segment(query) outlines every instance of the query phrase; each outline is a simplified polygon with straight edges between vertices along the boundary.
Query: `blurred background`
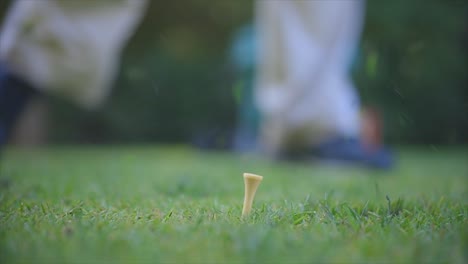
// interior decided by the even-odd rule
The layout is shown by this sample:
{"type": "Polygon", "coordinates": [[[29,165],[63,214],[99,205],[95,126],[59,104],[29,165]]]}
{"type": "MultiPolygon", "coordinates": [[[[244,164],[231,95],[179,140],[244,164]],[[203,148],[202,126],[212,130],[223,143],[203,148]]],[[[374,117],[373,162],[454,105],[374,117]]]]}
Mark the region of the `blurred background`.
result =
{"type": "MultiPolygon", "coordinates": [[[[207,135],[215,137],[221,147],[232,137],[238,117],[239,97],[239,81],[230,59],[230,49],[236,33],[244,26],[253,23],[253,0],[185,0],[181,1],[151,1],[143,21],[125,49],[120,70],[111,95],[103,106],[96,111],[86,111],[60,98],[53,97],[39,100],[32,105],[17,129],[14,142],[18,144],[51,144],[100,143],[138,144],[150,142],[163,143],[192,143],[207,135]]],[[[465,1],[417,1],[396,0],[392,1],[367,1],[365,24],[362,40],[352,70],[354,79],[364,105],[378,110],[383,121],[385,141],[391,144],[434,144],[455,145],[468,143],[468,73],[467,69],[468,47],[468,6],[465,1]]],[[[9,1],[0,1],[0,18],[5,16],[9,1]]]]}

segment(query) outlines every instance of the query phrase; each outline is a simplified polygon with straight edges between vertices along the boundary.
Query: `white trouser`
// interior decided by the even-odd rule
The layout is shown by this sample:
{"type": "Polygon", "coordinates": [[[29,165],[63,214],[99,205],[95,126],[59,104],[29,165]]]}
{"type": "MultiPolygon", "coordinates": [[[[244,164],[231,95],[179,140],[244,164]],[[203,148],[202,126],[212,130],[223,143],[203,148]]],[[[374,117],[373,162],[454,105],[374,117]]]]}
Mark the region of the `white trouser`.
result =
{"type": "Polygon", "coordinates": [[[5,61],[14,72],[40,89],[66,96],[83,106],[89,108],[97,106],[108,94],[119,64],[119,55],[124,45],[143,15],[146,0],[19,0],[13,2],[0,33],[0,60],[5,61]]]}
{"type": "Polygon", "coordinates": [[[258,47],[256,93],[256,101],[262,117],[261,138],[264,150],[273,155],[286,148],[314,144],[333,136],[358,137],[360,124],[358,97],[351,80],[349,72],[350,64],[360,37],[363,22],[364,2],[359,0],[256,0],[256,23],[258,38],[258,47]]]}

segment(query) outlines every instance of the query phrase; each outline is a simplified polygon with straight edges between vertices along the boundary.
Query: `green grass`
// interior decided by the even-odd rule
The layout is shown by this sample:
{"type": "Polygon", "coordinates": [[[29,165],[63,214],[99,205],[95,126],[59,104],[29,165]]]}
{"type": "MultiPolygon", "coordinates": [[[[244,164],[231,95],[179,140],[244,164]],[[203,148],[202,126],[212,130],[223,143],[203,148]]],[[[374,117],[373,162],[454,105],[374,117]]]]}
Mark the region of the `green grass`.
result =
{"type": "Polygon", "coordinates": [[[53,147],[37,150],[10,149],[3,153],[0,168],[0,263],[25,262],[106,262],[111,263],[152,262],[193,263],[271,263],[368,262],[416,263],[427,262],[466,263],[468,259],[466,253],[468,234],[468,158],[464,149],[403,149],[398,152],[398,166],[390,172],[302,163],[275,162],[252,156],[237,156],[225,153],[203,153],[183,147],[155,146],[151,147],[68,147],[53,147]],[[243,171],[263,175],[264,179],[258,190],[253,212],[248,219],[240,219],[243,194],[243,171]]]}

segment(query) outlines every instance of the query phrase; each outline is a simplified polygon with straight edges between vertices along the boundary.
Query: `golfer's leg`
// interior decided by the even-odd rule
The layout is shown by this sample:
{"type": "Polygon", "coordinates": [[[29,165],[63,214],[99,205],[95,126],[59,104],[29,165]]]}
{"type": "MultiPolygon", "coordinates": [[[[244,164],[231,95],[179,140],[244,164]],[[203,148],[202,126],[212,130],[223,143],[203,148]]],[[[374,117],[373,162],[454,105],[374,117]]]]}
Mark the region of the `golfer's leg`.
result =
{"type": "Polygon", "coordinates": [[[357,134],[359,125],[357,119],[359,108],[356,101],[357,97],[347,75],[350,54],[354,49],[359,34],[362,17],[362,1],[302,1],[258,0],[256,12],[258,39],[258,55],[256,92],[258,106],[262,116],[262,139],[265,150],[272,155],[289,147],[291,139],[304,145],[317,143],[331,134],[342,134],[353,135],[357,134]]]}
{"type": "Polygon", "coordinates": [[[16,76],[6,68],[4,64],[0,63],[0,148],[6,143],[11,133],[11,131],[16,121],[22,112],[23,109],[28,102],[36,93],[35,89],[23,80],[16,76]]]}
{"type": "Polygon", "coordinates": [[[312,145],[332,137],[358,137],[360,125],[359,116],[360,109],[358,96],[349,75],[349,68],[359,40],[363,21],[363,1],[293,1],[294,5],[290,11],[296,22],[285,28],[288,43],[286,51],[288,55],[288,90],[291,94],[292,99],[287,109],[287,123],[293,135],[302,134],[307,145],[312,145]],[[290,33],[297,31],[295,35],[290,33]]]}
{"type": "Polygon", "coordinates": [[[358,96],[349,75],[349,67],[359,41],[363,21],[364,1],[291,1],[259,0],[257,7],[257,28],[259,36],[259,46],[257,92],[258,105],[262,115],[262,136],[264,148],[271,154],[299,149],[318,149],[328,157],[342,159],[359,159],[363,160],[368,158],[359,143],[360,131],[360,108],[358,96]],[[358,143],[349,144],[348,140],[358,143]],[[339,142],[335,144],[328,144],[328,142],[339,142]]]}
{"type": "Polygon", "coordinates": [[[286,79],[286,52],[284,30],[282,30],[282,21],[279,17],[282,9],[284,5],[290,5],[286,2],[276,1],[257,0],[255,8],[256,48],[256,67],[255,71],[256,77],[254,85],[256,102],[261,118],[259,136],[260,147],[265,154],[272,156],[277,156],[283,147],[285,126],[283,117],[284,111],[283,106],[285,102],[285,94],[287,94],[286,79]]]}
{"type": "MultiPolygon", "coordinates": [[[[9,131],[24,104],[23,99],[13,99],[13,97],[22,98],[27,96],[19,96],[15,83],[7,80],[17,80],[22,83],[27,83],[35,89],[48,93],[54,93],[66,97],[84,107],[95,107],[107,96],[119,63],[119,57],[121,50],[130,36],[143,14],[146,0],[130,0],[110,1],[106,0],[80,1],[42,0],[41,1],[17,0],[12,5],[9,10],[0,34],[0,59],[2,67],[11,77],[2,77],[1,86],[0,100],[9,104],[3,104],[0,110],[1,126],[4,131],[9,131]]],[[[1,132],[7,136],[9,132],[1,132]]]]}

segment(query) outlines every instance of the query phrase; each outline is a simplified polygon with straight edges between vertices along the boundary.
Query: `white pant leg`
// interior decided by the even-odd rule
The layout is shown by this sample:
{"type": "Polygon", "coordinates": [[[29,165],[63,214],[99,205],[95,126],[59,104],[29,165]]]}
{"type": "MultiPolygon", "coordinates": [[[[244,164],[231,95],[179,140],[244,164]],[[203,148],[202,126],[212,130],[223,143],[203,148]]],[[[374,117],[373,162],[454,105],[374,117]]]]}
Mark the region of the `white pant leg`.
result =
{"type": "Polygon", "coordinates": [[[119,57],[121,50],[142,16],[146,0],[80,0],[76,1],[60,0],[16,0],[10,9],[0,33],[0,60],[5,61],[13,71],[39,88],[47,92],[57,93],[70,98],[84,107],[95,107],[105,98],[109,91],[119,63],[119,57]]]}
{"type": "Polygon", "coordinates": [[[359,40],[363,21],[364,5],[363,1],[357,0],[342,1],[338,0],[319,0],[315,1],[303,0],[258,0],[256,8],[256,22],[258,38],[258,57],[256,90],[257,104],[263,117],[261,137],[265,150],[271,154],[275,154],[285,148],[295,145],[311,145],[332,136],[356,137],[359,133],[359,107],[358,98],[349,75],[350,62],[359,40]]]}

